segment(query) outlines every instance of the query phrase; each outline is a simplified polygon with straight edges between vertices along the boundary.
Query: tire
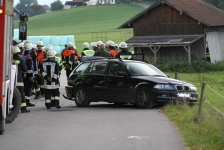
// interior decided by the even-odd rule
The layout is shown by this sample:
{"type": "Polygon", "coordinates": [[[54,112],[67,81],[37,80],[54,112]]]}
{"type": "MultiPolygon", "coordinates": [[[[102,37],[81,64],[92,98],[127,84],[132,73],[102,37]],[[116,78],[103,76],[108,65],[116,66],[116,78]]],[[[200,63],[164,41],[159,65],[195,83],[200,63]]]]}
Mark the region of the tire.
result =
{"type": "Polygon", "coordinates": [[[89,99],[84,88],[82,87],[80,87],[76,90],[75,94],[74,98],[75,96],[75,102],[78,107],[85,107],[89,106],[90,102],[89,103],[89,99]]]}
{"type": "Polygon", "coordinates": [[[4,133],[5,124],[5,120],[3,119],[1,119],[0,122],[0,135],[4,133]]]}
{"type": "Polygon", "coordinates": [[[142,108],[153,108],[154,104],[152,98],[149,88],[145,87],[140,87],[139,90],[138,88],[135,96],[135,100],[137,107],[142,108]]]}
{"type": "Polygon", "coordinates": [[[2,107],[0,104],[0,135],[4,133],[5,126],[5,122],[4,115],[2,113],[3,109],[2,111],[2,107]]]}
{"type": "Polygon", "coordinates": [[[12,104],[13,102],[13,107],[10,111],[6,116],[6,123],[10,123],[13,122],[18,115],[21,107],[21,96],[19,90],[16,88],[14,88],[13,97],[12,104]]]}

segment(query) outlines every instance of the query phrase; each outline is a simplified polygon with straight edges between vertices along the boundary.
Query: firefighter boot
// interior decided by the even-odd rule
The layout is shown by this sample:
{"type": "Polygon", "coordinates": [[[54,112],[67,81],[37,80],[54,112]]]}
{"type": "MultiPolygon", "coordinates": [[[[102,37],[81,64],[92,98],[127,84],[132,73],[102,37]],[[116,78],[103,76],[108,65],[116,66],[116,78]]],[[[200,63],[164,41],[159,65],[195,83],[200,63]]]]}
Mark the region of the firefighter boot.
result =
{"type": "Polygon", "coordinates": [[[47,109],[51,109],[51,103],[45,103],[45,105],[47,109]]]}
{"type": "Polygon", "coordinates": [[[59,109],[61,108],[60,103],[59,105],[59,100],[53,100],[55,101],[54,104],[55,102],[55,107],[59,109]]]}
{"type": "Polygon", "coordinates": [[[40,99],[41,98],[41,94],[40,91],[37,91],[35,96],[34,99],[40,99]]]}
{"type": "Polygon", "coordinates": [[[27,109],[26,106],[25,107],[21,107],[21,113],[29,113],[31,111],[27,109]]]}
{"type": "Polygon", "coordinates": [[[26,106],[29,107],[34,107],[36,105],[31,103],[30,104],[30,100],[26,100],[26,106]]]}

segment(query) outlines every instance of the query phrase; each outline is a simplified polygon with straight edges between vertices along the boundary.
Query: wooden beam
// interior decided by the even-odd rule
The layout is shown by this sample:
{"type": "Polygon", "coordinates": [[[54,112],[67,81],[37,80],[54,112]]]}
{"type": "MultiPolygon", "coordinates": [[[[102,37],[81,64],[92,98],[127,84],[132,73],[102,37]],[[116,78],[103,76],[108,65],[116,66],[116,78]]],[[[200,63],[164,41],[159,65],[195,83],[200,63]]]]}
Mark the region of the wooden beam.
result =
{"type": "Polygon", "coordinates": [[[160,46],[156,47],[156,46],[152,47],[149,47],[154,54],[154,58],[155,64],[157,61],[157,53],[160,48],[160,46]]]}
{"type": "Polygon", "coordinates": [[[191,64],[191,47],[189,46],[183,46],[187,52],[188,54],[188,63],[191,64]]]}

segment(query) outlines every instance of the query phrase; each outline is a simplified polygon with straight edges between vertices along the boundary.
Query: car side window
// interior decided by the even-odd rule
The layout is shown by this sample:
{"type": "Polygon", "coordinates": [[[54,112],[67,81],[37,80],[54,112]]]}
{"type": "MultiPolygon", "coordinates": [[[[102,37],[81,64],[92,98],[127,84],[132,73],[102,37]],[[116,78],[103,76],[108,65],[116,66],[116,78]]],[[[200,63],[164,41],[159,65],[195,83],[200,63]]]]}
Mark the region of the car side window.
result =
{"type": "Polygon", "coordinates": [[[88,62],[89,63],[85,63],[81,64],[77,69],[76,67],[76,71],[75,69],[73,73],[82,73],[86,70],[90,63],[88,62]]]}
{"type": "Polygon", "coordinates": [[[90,68],[89,72],[93,74],[104,74],[107,63],[108,62],[96,62],[90,66],[90,68]]]}
{"type": "Polygon", "coordinates": [[[111,75],[118,75],[119,70],[120,71],[123,71],[122,66],[118,63],[111,63],[109,67],[109,69],[108,74],[111,75]]]}

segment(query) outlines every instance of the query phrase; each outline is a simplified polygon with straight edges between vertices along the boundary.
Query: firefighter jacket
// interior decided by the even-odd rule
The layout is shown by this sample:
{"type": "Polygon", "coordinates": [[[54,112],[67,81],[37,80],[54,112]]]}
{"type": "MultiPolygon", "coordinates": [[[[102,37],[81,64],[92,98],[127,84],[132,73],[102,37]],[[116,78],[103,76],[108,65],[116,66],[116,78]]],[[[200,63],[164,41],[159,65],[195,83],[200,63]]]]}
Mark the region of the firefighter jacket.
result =
{"type": "Polygon", "coordinates": [[[97,50],[94,55],[95,56],[109,57],[111,57],[111,55],[104,49],[99,49],[101,50],[97,50]]]}
{"type": "Polygon", "coordinates": [[[133,54],[129,51],[125,49],[121,50],[116,56],[116,58],[127,59],[133,59],[133,54]]]}
{"type": "Polygon", "coordinates": [[[114,57],[118,54],[117,50],[113,49],[110,49],[109,52],[110,53],[112,57],[114,57]]]}
{"type": "Polygon", "coordinates": [[[61,73],[62,67],[61,58],[56,56],[55,55],[55,60],[58,62],[59,66],[59,76],[61,73]]]}
{"type": "Polygon", "coordinates": [[[56,62],[55,57],[52,57],[47,59],[41,64],[40,71],[41,72],[43,79],[44,77],[44,88],[47,89],[58,89],[59,87],[59,65],[57,61],[56,62]]]}
{"type": "Polygon", "coordinates": [[[30,51],[24,51],[23,58],[25,60],[27,68],[27,72],[24,72],[24,77],[27,78],[33,77],[34,68],[33,63],[32,56],[31,58],[30,51]]]}
{"type": "Polygon", "coordinates": [[[37,57],[35,49],[31,49],[30,54],[32,58],[33,62],[33,68],[34,66],[33,70],[34,68],[34,74],[38,74],[38,68],[37,57]]]}
{"type": "Polygon", "coordinates": [[[95,51],[93,50],[88,49],[84,49],[82,53],[81,52],[81,57],[90,57],[94,55],[95,51]]]}
{"type": "Polygon", "coordinates": [[[23,72],[27,72],[27,69],[24,59],[22,58],[20,53],[17,53],[13,55],[13,64],[17,66],[17,75],[16,86],[24,86],[23,79],[23,72]]]}
{"type": "Polygon", "coordinates": [[[74,50],[68,50],[70,49],[66,50],[61,54],[63,55],[62,59],[62,63],[66,71],[67,70],[73,70],[75,67],[76,66],[78,65],[78,61],[77,63],[78,58],[77,53],[76,54],[74,50]]]}
{"type": "Polygon", "coordinates": [[[41,76],[40,71],[40,67],[45,58],[45,53],[41,50],[37,50],[36,52],[36,56],[37,60],[36,58],[37,73],[40,77],[41,76]]]}

